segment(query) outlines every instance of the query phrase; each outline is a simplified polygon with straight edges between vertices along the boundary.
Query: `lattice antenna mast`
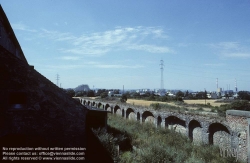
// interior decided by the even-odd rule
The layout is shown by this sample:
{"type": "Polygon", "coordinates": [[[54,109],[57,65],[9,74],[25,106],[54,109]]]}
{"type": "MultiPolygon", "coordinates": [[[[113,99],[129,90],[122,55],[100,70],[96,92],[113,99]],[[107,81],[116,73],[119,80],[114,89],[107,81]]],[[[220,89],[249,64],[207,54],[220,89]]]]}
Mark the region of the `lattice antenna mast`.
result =
{"type": "Polygon", "coordinates": [[[162,92],[164,89],[164,81],[163,76],[164,66],[164,62],[161,58],[160,62],[161,76],[161,87],[160,88],[162,92]]]}
{"type": "Polygon", "coordinates": [[[57,86],[59,86],[59,77],[60,79],[59,74],[57,74],[56,77],[57,82],[57,86]]]}

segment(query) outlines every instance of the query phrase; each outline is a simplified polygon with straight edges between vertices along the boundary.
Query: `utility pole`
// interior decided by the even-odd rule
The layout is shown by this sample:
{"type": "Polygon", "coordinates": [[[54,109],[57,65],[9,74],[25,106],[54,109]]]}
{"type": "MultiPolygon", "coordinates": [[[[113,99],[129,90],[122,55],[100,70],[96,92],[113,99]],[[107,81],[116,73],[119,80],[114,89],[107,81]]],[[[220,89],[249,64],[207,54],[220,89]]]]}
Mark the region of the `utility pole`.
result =
{"type": "Polygon", "coordinates": [[[161,81],[160,90],[161,88],[160,92],[162,93],[164,89],[164,82],[163,75],[164,67],[163,69],[164,65],[164,62],[161,58],[160,62],[161,76],[161,81]]]}
{"type": "Polygon", "coordinates": [[[57,74],[56,76],[57,84],[58,88],[59,86],[59,77],[60,79],[59,74],[57,74]]]}

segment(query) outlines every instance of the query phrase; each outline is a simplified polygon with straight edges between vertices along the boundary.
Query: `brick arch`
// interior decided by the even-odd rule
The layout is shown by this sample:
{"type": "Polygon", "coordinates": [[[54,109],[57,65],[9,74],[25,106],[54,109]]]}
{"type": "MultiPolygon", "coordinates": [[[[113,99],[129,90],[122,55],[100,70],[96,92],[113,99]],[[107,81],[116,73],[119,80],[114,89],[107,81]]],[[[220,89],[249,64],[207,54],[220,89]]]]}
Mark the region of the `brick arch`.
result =
{"type": "Polygon", "coordinates": [[[213,144],[214,139],[213,137],[215,133],[219,131],[223,131],[229,134],[230,135],[231,135],[231,131],[230,130],[226,125],[216,122],[215,123],[211,123],[208,128],[209,138],[209,144],[213,144]]]}
{"type": "Polygon", "coordinates": [[[194,135],[193,131],[195,130],[193,129],[200,127],[198,128],[202,128],[201,125],[202,124],[198,121],[194,119],[190,121],[188,125],[189,132],[188,135],[191,140],[192,141],[193,141],[194,135]]]}
{"type": "Polygon", "coordinates": [[[145,121],[147,122],[148,121],[152,123],[153,119],[155,118],[152,112],[148,111],[144,111],[142,114],[142,122],[146,122],[145,121]]]}

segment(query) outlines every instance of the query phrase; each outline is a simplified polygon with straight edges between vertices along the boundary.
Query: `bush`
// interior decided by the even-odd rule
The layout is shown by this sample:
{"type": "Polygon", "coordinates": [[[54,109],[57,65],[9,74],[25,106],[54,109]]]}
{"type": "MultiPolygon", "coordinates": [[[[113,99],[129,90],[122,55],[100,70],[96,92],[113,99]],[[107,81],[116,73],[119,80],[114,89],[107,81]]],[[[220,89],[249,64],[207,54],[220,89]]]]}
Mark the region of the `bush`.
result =
{"type": "Polygon", "coordinates": [[[246,100],[238,100],[231,103],[232,104],[227,104],[221,105],[219,109],[218,110],[218,115],[224,117],[226,116],[226,110],[239,110],[250,111],[250,105],[248,101],[246,100]]]}
{"type": "Polygon", "coordinates": [[[230,107],[233,109],[237,110],[241,110],[250,111],[250,105],[248,101],[246,100],[239,100],[232,102],[230,107]]]}

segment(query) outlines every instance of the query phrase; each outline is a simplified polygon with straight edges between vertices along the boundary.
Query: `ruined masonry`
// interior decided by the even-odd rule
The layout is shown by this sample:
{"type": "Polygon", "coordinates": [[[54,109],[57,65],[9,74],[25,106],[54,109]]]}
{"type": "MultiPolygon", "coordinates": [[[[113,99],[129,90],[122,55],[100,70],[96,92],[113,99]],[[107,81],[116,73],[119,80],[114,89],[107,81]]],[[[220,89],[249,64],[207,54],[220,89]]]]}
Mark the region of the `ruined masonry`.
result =
{"type": "Polygon", "coordinates": [[[156,111],[148,108],[125,104],[121,104],[104,102],[100,101],[81,98],[80,100],[82,104],[88,107],[110,111],[112,114],[116,114],[120,115],[126,119],[131,119],[140,121],[141,123],[145,122],[149,122],[153,123],[157,127],[162,127],[166,128],[173,129],[178,132],[182,133],[189,137],[195,143],[213,144],[219,146],[221,155],[223,157],[231,156],[236,157],[240,160],[247,162],[250,162],[250,112],[248,111],[228,110],[226,114],[226,119],[220,119],[216,116],[212,117],[202,115],[198,115],[189,113],[184,113],[169,111],[156,111]]]}

